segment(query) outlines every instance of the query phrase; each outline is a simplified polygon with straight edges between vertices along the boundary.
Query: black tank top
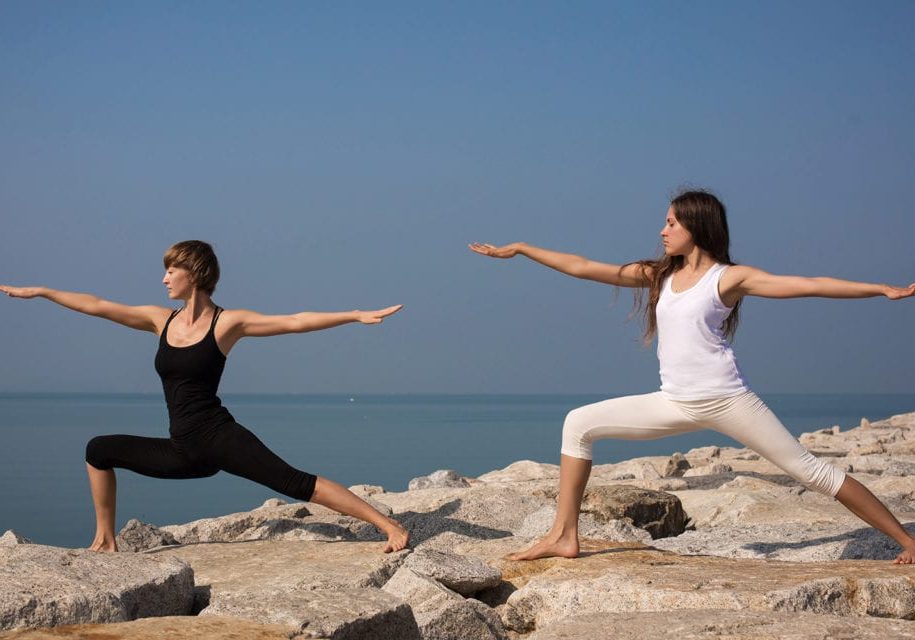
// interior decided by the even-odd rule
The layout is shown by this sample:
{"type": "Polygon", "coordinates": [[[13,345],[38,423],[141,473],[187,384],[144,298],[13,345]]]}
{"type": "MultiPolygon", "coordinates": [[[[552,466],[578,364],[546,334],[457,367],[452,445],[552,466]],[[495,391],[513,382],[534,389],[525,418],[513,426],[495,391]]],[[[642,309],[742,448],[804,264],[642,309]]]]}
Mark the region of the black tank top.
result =
{"type": "Polygon", "coordinates": [[[160,336],[159,346],[155,359],[155,368],[161,379],[170,417],[170,433],[182,432],[234,420],[216,395],[227,357],[219,350],[215,337],[215,324],[223,309],[216,307],[208,332],[199,342],[183,347],[176,347],[168,344],[167,335],[170,323],[180,310],[173,311],[160,336]]]}

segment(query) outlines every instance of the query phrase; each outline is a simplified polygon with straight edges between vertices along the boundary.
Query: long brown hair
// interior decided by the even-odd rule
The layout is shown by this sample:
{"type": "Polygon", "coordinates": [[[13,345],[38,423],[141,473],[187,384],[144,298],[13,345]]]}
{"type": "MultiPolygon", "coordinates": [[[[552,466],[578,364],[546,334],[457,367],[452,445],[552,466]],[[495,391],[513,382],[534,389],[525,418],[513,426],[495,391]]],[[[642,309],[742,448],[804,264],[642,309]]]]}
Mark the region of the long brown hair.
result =
{"type": "MultiPolygon", "coordinates": [[[[734,264],[729,255],[729,234],[725,206],[716,196],[706,190],[684,190],[674,197],[670,203],[677,221],[690,232],[696,245],[707,253],[718,263],[730,265],[734,264]]],[[[636,309],[642,312],[645,318],[644,342],[650,343],[657,331],[656,309],[664,280],[684,266],[684,256],[670,256],[665,254],[653,260],[640,260],[630,264],[638,264],[649,282],[647,301],[641,288],[635,290],[636,309]]],[[[738,325],[740,301],[738,301],[722,325],[726,338],[732,338],[738,325]]]]}

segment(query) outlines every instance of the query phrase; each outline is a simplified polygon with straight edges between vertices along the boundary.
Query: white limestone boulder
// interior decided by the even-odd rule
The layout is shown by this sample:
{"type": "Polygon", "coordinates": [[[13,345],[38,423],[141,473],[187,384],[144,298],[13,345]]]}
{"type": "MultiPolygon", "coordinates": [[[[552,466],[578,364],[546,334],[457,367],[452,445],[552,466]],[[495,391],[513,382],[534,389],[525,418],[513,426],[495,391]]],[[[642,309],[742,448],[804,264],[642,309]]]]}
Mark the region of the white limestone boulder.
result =
{"type": "Polygon", "coordinates": [[[188,564],[177,559],[125,553],[99,553],[87,550],[76,550],[33,544],[0,547],[0,630],[28,627],[47,627],[66,624],[126,621],[149,616],[186,615],[191,613],[194,599],[194,572],[188,564]]]}

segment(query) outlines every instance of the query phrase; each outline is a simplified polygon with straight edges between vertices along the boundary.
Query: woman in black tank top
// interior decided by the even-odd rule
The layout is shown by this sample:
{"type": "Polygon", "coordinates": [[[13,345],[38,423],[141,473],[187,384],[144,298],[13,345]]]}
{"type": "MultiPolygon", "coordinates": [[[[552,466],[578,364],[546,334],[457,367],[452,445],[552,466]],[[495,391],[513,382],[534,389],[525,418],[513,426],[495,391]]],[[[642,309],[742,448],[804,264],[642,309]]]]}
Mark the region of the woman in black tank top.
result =
{"type": "Polygon", "coordinates": [[[373,524],[388,536],[385,552],[400,550],[408,544],[408,532],[396,521],[385,516],[338,483],[293,468],[265,446],[254,434],[236,422],[218,398],[217,390],[229,351],[243,337],[265,336],[316,331],[354,322],[378,324],[401,308],[401,304],[379,310],[330,313],[307,312],[273,317],[246,310],[223,310],[210,300],[219,276],[218,261],[209,244],[199,241],[185,241],[172,246],[164,255],[165,283],[170,299],[183,301],[183,306],[177,310],[156,306],[127,306],[84,294],[38,287],[20,288],[2,286],[0,291],[16,298],[44,297],[67,308],[159,335],[159,342],[154,365],[162,381],[170,421],[169,438],[153,438],[124,435],[98,436],[89,441],[86,451],[87,470],[96,514],[96,533],[90,549],[101,551],[116,551],[115,532],[116,480],[113,468],[125,468],[144,475],[161,478],[200,478],[224,471],[252,480],[295,499],[314,502],[373,524]]]}

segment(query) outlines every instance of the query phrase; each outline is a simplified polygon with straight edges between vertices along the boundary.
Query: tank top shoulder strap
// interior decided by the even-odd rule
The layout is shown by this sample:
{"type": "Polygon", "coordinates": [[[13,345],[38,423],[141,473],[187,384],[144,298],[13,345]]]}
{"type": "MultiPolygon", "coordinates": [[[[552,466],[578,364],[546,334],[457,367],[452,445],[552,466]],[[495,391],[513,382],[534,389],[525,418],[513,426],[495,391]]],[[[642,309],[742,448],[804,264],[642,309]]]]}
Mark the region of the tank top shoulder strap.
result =
{"type": "Polygon", "coordinates": [[[181,311],[180,307],[179,309],[173,309],[166,322],[160,335],[160,338],[164,340],[171,322],[176,315],[181,311]]]}
{"type": "Polygon", "coordinates": [[[224,309],[218,306],[215,306],[214,311],[213,317],[209,331],[210,333],[214,332],[216,323],[220,315],[224,309]]]}
{"type": "Polygon", "coordinates": [[[708,288],[709,294],[714,302],[722,306],[726,307],[721,297],[720,288],[720,281],[723,274],[731,265],[722,263],[719,263],[712,267],[713,272],[708,280],[708,288]]]}

